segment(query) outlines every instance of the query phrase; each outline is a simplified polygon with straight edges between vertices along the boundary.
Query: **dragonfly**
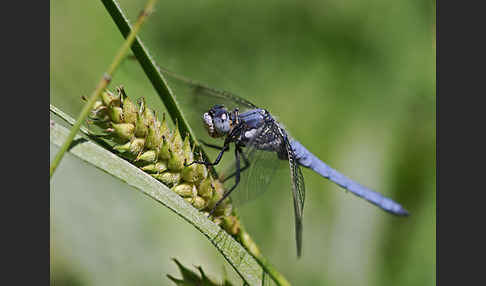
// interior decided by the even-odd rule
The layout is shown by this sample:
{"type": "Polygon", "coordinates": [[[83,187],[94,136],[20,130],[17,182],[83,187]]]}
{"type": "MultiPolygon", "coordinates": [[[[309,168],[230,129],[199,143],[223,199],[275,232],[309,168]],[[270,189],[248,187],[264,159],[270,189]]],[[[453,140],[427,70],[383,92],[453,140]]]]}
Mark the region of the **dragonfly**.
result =
{"type": "Polygon", "coordinates": [[[305,196],[305,184],[301,167],[307,168],[338,185],[342,188],[391,214],[404,217],[409,215],[408,211],[398,203],[360,184],[345,176],[322,161],[299,142],[290,136],[285,128],[268,110],[257,106],[248,100],[229,92],[212,88],[172,72],[164,68],[158,67],[163,74],[188,88],[192,94],[189,104],[193,110],[196,106],[195,117],[204,127],[204,132],[212,138],[223,139],[223,146],[212,144],[199,139],[205,146],[219,150],[214,162],[196,160],[185,165],[202,164],[209,166],[215,166],[219,164],[224,154],[230,150],[230,146],[234,146],[234,159],[230,169],[232,173],[224,178],[224,182],[231,178],[235,178],[232,186],[225,191],[222,197],[211,210],[210,215],[220,203],[233,193],[242,182],[243,173],[247,173],[245,184],[246,191],[258,189],[257,193],[266,189],[280,162],[287,162],[290,179],[294,210],[297,257],[301,257],[302,249],[303,215],[305,196]]]}

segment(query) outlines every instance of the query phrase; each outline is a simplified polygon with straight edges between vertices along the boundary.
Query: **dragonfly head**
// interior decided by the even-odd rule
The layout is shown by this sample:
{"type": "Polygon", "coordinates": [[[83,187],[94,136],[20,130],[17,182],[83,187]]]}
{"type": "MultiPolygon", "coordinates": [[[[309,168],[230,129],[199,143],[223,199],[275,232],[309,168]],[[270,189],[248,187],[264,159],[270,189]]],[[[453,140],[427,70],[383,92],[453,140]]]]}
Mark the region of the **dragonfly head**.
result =
{"type": "Polygon", "coordinates": [[[203,117],[203,121],[204,125],[208,132],[210,136],[215,138],[222,137],[226,135],[230,132],[232,123],[228,111],[224,106],[220,105],[214,105],[208,112],[204,113],[203,117]]]}

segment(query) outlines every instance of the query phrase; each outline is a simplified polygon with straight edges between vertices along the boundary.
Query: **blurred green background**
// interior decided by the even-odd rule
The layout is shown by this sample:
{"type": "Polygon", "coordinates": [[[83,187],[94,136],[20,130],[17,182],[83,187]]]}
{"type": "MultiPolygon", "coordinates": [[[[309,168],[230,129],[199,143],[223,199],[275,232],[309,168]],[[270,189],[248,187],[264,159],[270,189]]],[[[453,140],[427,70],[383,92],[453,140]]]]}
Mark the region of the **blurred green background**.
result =
{"type": "MultiPolygon", "coordinates": [[[[435,37],[435,0],[310,1],[210,1],[158,1],[156,10],[142,29],[140,37],[159,64],[191,78],[236,93],[268,109],[283,122],[291,134],[324,161],[353,179],[402,203],[413,214],[406,219],[394,217],[350,194],[308,170],[304,170],[307,192],[304,216],[304,246],[302,259],[296,259],[291,191],[287,180],[276,179],[270,190],[256,200],[241,207],[239,212],[246,227],[270,262],[294,285],[436,285],[436,252],[435,37]]],[[[67,154],[51,181],[51,285],[172,285],[165,275],[180,276],[171,258],[176,256],[185,266],[200,265],[213,277],[221,278],[224,266],[232,280],[239,283],[236,274],[205,237],[175,214],[119,181],[72,156],[67,154]]],[[[83,104],[79,96],[90,94],[122,43],[123,38],[100,1],[51,0],[50,102],[76,118],[83,104]]],[[[150,105],[161,112],[165,109],[136,61],[125,61],[115,75],[110,88],[122,83],[131,98],[146,97],[150,105]]],[[[122,0],[120,5],[133,24],[145,1],[122,0]]],[[[58,149],[51,145],[51,159],[58,149]]]]}

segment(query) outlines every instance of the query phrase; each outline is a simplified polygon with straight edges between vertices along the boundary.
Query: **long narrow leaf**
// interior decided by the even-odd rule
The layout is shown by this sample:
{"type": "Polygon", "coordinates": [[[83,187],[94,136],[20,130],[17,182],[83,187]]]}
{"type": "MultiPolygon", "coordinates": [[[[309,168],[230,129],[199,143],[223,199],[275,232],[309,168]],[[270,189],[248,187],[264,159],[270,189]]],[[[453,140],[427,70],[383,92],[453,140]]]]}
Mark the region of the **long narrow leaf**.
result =
{"type": "MultiPolygon", "coordinates": [[[[133,53],[165,106],[169,115],[174,123],[177,122],[179,129],[182,134],[189,134],[190,142],[196,146],[196,150],[201,152],[205,160],[209,160],[207,154],[202,147],[184,116],[175,98],[164,77],[160,71],[155,61],[149,53],[137,35],[131,47],[133,53]]],[[[128,20],[122,11],[118,3],[114,0],[101,0],[101,1],[114,21],[122,35],[126,38],[130,33],[132,28],[128,20]]],[[[213,166],[208,166],[214,177],[218,176],[213,166]]]]}
{"type": "MultiPolygon", "coordinates": [[[[137,35],[131,47],[132,51],[155,89],[163,102],[170,116],[174,122],[177,121],[180,130],[182,134],[190,133],[191,139],[191,143],[195,143],[198,145],[196,138],[189,125],[183,115],[172,92],[168,86],[165,79],[158,69],[156,64],[137,35]]],[[[115,23],[124,37],[128,36],[132,28],[117,2],[113,0],[101,0],[107,10],[110,14],[115,23]]]]}
{"type": "Polygon", "coordinates": [[[52,176],[74,138],[85,119],[91,110],[94,103],[99,97],[101,93],[108,85],[114,72],[117,69],[132,43],[146,18],[151,12],[155,3],[155,0],[148,0],[141,15],[139,17],[134,27],[126,37],[125,41],[119,49],[110,65],[98,83],[95,90],[90,97],[83,108],[78,118],[72,127],[70,132],[66,140],[61,146],[61,147],[50,166],[50,178],[52,176]]]}
{"type": "MultiPolygon", "coordinates": [[[[164,77],[160,71],[155,61],[149,53],[137,35],[131,47],[132,51],[139,62],[142,68],[163,102],[172,120],[178,123],[180,131],[184,134],[189,134],[191,143],[196,146],[196,150],[201,152],[205,160],[208,160],[208,156],[199,143],[195,135],[183,115],[183,113],[179,107],[175,98],[164,77]]],[[[123,36],[126,37],[129,35],[132,28],[128,20],[115,0],[101,0],[101,1],[111,16],[123,36]]],[[[253,256],[278,285],[291,285],[260,253],[254,253],[250,252],[253,256]]],[[[211,165],[209,168],[214,177],[218,177],[214,168],[211,165]]]]}
{"type": "MultiPolygon", "coordinates": [[[[123,181],[165,206],[176,213],[193,226],[209,239],[246,283],[250,285],[262,285],[262,279],[264,271],[255,258],[232,237],[197,210],[186,202],[178,195],[167,187],[133,165],[98,145],[88,140],[83,141],[83,137],[77,135],[73,142],[78,142],[68,150],[72,154],[123,181]]],[[[60,147],[66,139],[69,133],[69,129],[55,123],[50,126],[50,142],[60,147]]]]}

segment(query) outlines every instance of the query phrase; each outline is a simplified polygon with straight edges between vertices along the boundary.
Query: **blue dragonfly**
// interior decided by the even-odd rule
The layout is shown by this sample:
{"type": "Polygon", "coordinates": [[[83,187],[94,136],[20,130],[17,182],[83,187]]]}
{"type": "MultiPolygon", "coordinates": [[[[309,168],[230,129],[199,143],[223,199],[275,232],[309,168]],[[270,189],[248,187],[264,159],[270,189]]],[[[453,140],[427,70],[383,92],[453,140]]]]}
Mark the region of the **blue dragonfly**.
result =
{"type": "MultiPolygon", "coordinates": [[[[238,188],[235,194],[240,193],[238,201],[246,201],[252,199],[252,194],[262,193],[267,187],[279,166],[280,162],[286,162],[289,170],[294,209],[297,256],[301,257],[302,249],[303,213],[305,197],[305,186],[301,166],[312,170],[323,177],[335,183],[344,189],[360,197],[386,211],[397,216],[409,216],[408,211],[395,201],[365,187],[345,176],[329,166],[313,154],[299,142],[290,136],[284,127],[266,109],[258,107],[249,101],[231,93],[206,86],[159,67],[162,73],[175,82],[187,89],[178,100],[186,101],[187,108],[192,110],[193,120],[206,128],[196,136],[201,137],[205,134],[213,138],[224,139],[223,146],[209,143],[199,139],[204,145],[218,150],[218,154],[213,162],[201,161],[195,161],[188,164],[203,164],[207,166],[214,166],[219,164],[225,153],[229,151],[231,145],[234,145],[234,159],[230,169],[230,175],[221,179],[225,182],[233,177],[234,181],[210,213],[214,211],[218,205],[238,188]]],[[[238,196],[231,195],[232,200],[238,196]]]]}

